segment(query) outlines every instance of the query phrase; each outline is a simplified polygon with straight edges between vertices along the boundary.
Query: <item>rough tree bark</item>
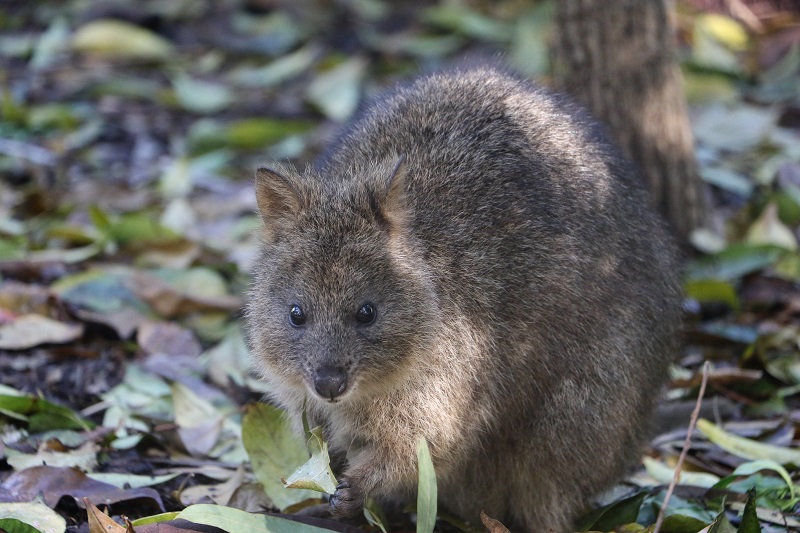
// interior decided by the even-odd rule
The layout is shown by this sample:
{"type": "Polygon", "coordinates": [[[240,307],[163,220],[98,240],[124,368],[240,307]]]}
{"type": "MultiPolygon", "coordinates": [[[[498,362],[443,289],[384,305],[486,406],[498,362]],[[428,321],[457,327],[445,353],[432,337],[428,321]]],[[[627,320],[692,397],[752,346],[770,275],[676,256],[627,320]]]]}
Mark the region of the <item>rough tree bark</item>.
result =
{"type": "Polygon", "coordinates": [[[681,77],[675,60],[674,32],[666,0],[557,0],[556,5],[556,33],[554,56],[557,78],[563,89],[572,94],[609,126],[611,135],[627,155],[638,164],[646,180],[655,204],[666,216],[679,236],[685,240],[693,230],[707,225],[708,217],[706,188],[698,176],[681,77]]]}

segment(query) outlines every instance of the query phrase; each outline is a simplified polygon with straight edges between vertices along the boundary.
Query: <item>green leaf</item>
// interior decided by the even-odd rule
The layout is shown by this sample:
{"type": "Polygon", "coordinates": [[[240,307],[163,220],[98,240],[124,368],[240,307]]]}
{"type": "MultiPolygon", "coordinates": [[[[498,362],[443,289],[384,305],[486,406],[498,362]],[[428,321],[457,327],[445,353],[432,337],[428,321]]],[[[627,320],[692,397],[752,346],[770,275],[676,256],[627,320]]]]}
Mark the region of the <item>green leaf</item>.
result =
{"type": "Polygon", "coordinates": [[[357,107],[360,98],[361,86],[367,66],[367,61],[359,56],[344,62],[333,68],[318,75],[307,88],[306,94],[309,101],[323,112],[326,116],[335,121],[341,122],[350,117],[357,107]]]}
{"type": "Polygon", "coordinates": [[[437,486],[435,473],[427,441],[424,437],[421,437],[417,443],[418,475],[417,522],[416,533],[432,533],[436,522],[437,504],[437,486]]]}
{"type": "Polygon", "coordinates": [[[122,489],[146,487],[161,484],[177,477],[181,473],[174,473],[155,476],[139,475],[128,473],[120,473],[110,472],[106,473],[100,472],[87,472],[87,477],[122,489]]]}
{"type": "Polygon", "coordinates": [[[131,244],[141,245],[151,243],[164,243],[176,240],[177,236],[175,233],[159,224],[152,213],[144,212],[137,213],[129,213],[119,216],[112,224],[109,234],[112,239],[118,242],[122,245],[131,244]]]}
{"type": "Polygon", "coordinates": [[[148,30],[133,24],[114,19],[100,19],[89,22],[76,31],[72,39],[72,48],[79,52],[92,53],[109,57],[128,59],[142,59],[151,60],[168,59],[173,53],[173,47],[170,42],[148,30]]]}
{"type": "Polygon", "coordinates": [[[306,445],[311,455],[310,459],[293,472],[283,483],[287,488],[308,489],[333,495],[336,489],[336,479],[331,469],[327,443],[322,438],[322,428],[318,426],[308,432],[310,436],[306,445]]]}
{"type": "MultiPolygon", "coordinates": [[[[667,485],[671,482],[674,476],[674,469],[650,457],[645,456],[643,460],[646,471],[652,477],[659,483],[667,485]]],[[[684,485],[704,487],[711,487],[720,481],[719,477],[712,474],[701,472],[681,471],[679,482],[680,485],[684,485]]]]}
{"type": "Polygon", "coordinates": [[[76,310],[80,316],[85,317],[85,313],[91,313],[91,320],[104,323],[115,329],[122,338],[128,338],[143,320],[155,316],[150,307],[133,292],[131,280],[135,271],[125,268],[114,267],[107,269],[95,268],[61,278],[51,286],[51,290],[76,310]]]}
{"type": "Polygon", "coordinates": [[[177,519],[179,512],[168,512],[132,520],[131,523],[134,527],[139,526],[158,523],[177,519]]]}
{"type": "Polygon", "coordinates": [[[754,489],[748,492],[748,496],[737,533],[761,533],[761,529],[756,512],[756,492],[754,489]]]}
{"type": "Polygon", "coordinates": [[[89,429],[94,427],[93,423],[83,419],[71,410],[43,399],[29,396],[22,396],[0,395],[0,412],[15,413],[27,418],[30,432],[34,433],[54,429],[89,429]]]}
{"type": "Polygon", "coordinates": [[[715,520],[708,529],[708,533],[736,533],[736,528],[732,525],[727,517],[725,509],[723,509],[717,516],[715,520]]]}
{"type": "Polygon", "coordinates": [[[234,121],[226,125],[210,119],[199,120],[191,126],[188,136],[188,142],[191,153],[196,154],[224,148],[238,150],[250,150],[261,149],[284,139],[307,132],[313,127],[314,123],[306,120],[293,119],[280,119],[261,117],[234,121]]]}
{"type": "Polygon", "coordinates": [[[513,34],[513,29],[508,23],[486,16],[462,3],[442,3],[436,6],[425,9],[423,17],[426,22],[482,41],[493,42],[508,42],[513,34]]]}
{"type": "Polygon", "coordinates": [[[310,121],[298,120],[284,120],[261,118],[252,118],[232,122],[228,127],[226,132],[229,146],[244,149],[258,149],[278,141],[289,136],[303,133],[311,129],[313,125],[310,121]]]}
{"type": "Polygon", "coordinates": [[[662,524],[661,531],[663,533],[696,533],[705,528],[708,524],[705,522],[694,517],[677,514],[666,516],[662,524]]]}
{"type": "Polygon", "coordinates": [[[687,281],[684,286],[684,290],[687,297],[692,298],[702,303],[713,302],[721,302],[726,304],[734,310],[739,310],[739,301],[736,290],[730,282],[713,279],[696,279],[687,281]]]}
{"type": "Polygon", "coordinates": [[[737,456],[752,460],[762,459],[783,464],[789,464],[800,465],[800,450],[792,449],[763,443],[735,435],[704,419],[700,419],[697,423],[697,428],[712,442],[727,452],[737,456]]]}
{"type": "Polygon", "coordinates": [[[281,83],[297,76],[310,67],[320,53],[319,46],[313,43],[281,57],[263,67],[237,70],[231,77],[232,81],[246,87],[270,87],[281,83]]]}
{"type": "Polygon", "coordinates": [[[194,523],[208,525],[219,528],[229,533],[330,533],[330,530],[317,527],[275,516],[245,512],[234,508],[205,504],[197,504],[189,507],[179,513],[177,517],[194,523]]]}
{"type": "Polygon", "coordinates": [[[307,490],[287,490],[280,480],[285,474],[308,460],[308,455],[303,444],[293,432],[283,410],[266,404],[256,404],[249,407],[243,418],[242,427],[242,440],[251,462],[255,476],[264,487],[266,493],[277,507],[281,509],[304,500],[315,497],[315,493],[307,490]]]}
{"type": "Polygon", "coordinates": [[[192,78],[186,75],[181,75],[172,80],[173,86],[178,103],[185,109],[195,113],[202,114],[219,112],[229,106],[233,101],[234,96],[231,90],[226,86],[192,78]]]}
{"type": "Polygon", "coordinates": [[[378,528],[384,533],[387,533],[387,529],[385,525],[387,521],[383,511],[375,500],[368,498],[364,506],[364,515],[369,524],[378,528]]]}
{"type": "Polygon", "coordinates": [[[69,27],[66,21],[63,17],[58,17],[53,21],[45,32],[40,37],[37,43],[29,64],[29,68],[37,70],[49,67],[56,63],[64,54],[65,49],[69,43],[70,32],[69,27]]]}
{"type": "MultiPolygon", "coordinates": [[[[0,531],[7,533],[40,533],[41,531],[31,525],[16,518],[0,518],[0,531]]],[[[3,512],[3,505],[0,503],[0,512],[3,512]]],[[[64,531],[65,529],[59,530],[64,531]]]]}
{"type": "Polygon", "coordinates": [[[758,472],[765,470],[770,470],[778,473],[788,486],[791,498],[795,498],[795,489],[791,477],[785,468],[775,461],[769,460],[754,460],[738,466],[731,475],[719,481],[715,488],[727,488],[733,481],[742,476],[750,476],[758,472]]]}
{"type": "Polygon", "coordinates": [[[709,279],[714,279],[726,281],[732,281],[775,264],[785,251],[777,247],[768,245],[757,245],[737,244],[729,247],[721,253],[699,260],[690,265],[687,272],[688,280],[709,279]]]}
{"type": "Polygon", "coordinates": [[[648,492],[643,491],[635,494],[629,497],[615,502],[595,510],[587,515],[578,523],[577,530],[581,532],[590,531],[610,531],[621,525],[635,522],[638,516],[643,501],[648,492]]]}

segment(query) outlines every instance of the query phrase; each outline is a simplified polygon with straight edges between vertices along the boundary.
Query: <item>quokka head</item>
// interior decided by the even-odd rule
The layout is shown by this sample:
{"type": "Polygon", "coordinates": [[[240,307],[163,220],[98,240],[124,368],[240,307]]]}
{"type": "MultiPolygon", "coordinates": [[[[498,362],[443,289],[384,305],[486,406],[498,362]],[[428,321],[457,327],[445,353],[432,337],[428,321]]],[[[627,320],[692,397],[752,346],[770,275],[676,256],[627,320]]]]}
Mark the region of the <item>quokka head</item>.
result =
{"type": "Polygon", "coordinates": [[[425,353],[437,323],[441,321],[436,291],[420,258],[425,253],[410,231],[411,217],[406,189],[406,167],[402,157],[353,171],[347,176],[320,176],[316,170],[297,171],[284,165],[258,169],[256,180],[256,196],[264,224],[262,249],[251,293],[248,313],[256,370],[283,393],[303,394],[322,402],[337,402],[378,395],[402,384],[404,376],[425,353]]]}

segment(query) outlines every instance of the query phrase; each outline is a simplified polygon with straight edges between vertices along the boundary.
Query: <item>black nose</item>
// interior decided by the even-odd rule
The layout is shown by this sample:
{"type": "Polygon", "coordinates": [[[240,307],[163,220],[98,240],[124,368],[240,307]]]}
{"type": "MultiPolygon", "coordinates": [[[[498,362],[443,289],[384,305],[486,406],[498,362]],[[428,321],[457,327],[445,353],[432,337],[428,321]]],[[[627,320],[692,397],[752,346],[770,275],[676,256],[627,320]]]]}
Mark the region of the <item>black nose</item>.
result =
{"type": "Polygon", "coordinates": [[[329,366],[323,366],[317,370],[314,379],[314,386],[317,393],[321,396],[332,401],[336,398],[344,393],[347,387],[347,374],[343,369],[329,366]]]}

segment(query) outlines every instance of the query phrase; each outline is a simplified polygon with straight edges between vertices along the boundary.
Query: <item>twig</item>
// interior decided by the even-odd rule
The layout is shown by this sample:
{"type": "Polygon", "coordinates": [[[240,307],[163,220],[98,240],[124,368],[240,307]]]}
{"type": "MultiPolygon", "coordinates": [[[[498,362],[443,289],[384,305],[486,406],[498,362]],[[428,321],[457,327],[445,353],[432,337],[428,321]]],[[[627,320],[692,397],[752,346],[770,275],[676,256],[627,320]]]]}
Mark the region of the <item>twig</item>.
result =
{"type": "Polygon", "coordinates": [[[660,509],[653,533],[659,533],[662,524],[664,520],[667,507],[672,494],[679,480],[682,466],[691,444],[691,436],[694,428],[699,417],[700,410],[708,379],[709,370],[710,366],[707,360],[702,369],[702,379],[695,407],[692,413],[684,444],[674,471],[673,478],[666,492],[664,501],[660,509]]]}

